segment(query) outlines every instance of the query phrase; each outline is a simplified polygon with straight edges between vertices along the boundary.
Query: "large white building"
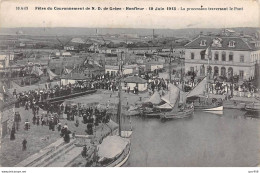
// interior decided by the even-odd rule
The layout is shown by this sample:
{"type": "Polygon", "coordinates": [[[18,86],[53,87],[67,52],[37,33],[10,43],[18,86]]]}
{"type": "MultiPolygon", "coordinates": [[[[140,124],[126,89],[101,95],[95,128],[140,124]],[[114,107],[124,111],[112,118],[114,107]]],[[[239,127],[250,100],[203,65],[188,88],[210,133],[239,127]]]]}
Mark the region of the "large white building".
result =
{"type": "Polygon", "coordinates": [[[229,77],[233,75],[238,75],[240,80],[248,79],[256,76],[255,71],[256,63],[260,63],[260,47],[259,40],[251,38],[253,37],[238,36],[214,35],[199,35],[199,36],[187,44],[185,46],[185,74],[189,71],[193,71],[197,72],[197,76],[205,76],[209,72],[210,75],[223,76],[229,77]],[[207,54],[205,49],[209,48],[209,57],[207,54]],[[208,63],[208,56],[209,58],[209,71],[207,71],[208,63]]]}

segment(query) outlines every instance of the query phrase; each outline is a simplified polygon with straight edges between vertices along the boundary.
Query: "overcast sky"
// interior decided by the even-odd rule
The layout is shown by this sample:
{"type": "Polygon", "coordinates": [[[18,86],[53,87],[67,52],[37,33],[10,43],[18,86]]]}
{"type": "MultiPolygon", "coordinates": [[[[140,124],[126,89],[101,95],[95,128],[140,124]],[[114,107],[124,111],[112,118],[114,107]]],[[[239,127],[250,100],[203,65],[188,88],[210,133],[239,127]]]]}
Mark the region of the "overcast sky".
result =
{"type": "Polygon", "coordinates": [[[114,28],[166,28],[170,29],[189,28],[216,28],[239,27],[259,27],[259,2],[252,0],[211,0],[207,1],[203,0],[163,0],[158,1],[152,0],[141,1],[117,0],[65,0],[61,1],[53,0],[9,0],[1,3],[0,18],[0,26],[3,27],[89,27],[93,28],[97,27],[114,28]],[[86,11],[61,11],[35,10],[35,7],[101,7],[116,7],[120,8],[133,7],[146,8],[142,11],[128,11],[124,10],[118,11],[86,11]],[[203,8],[209,7],[214,8],[236,7],[240,8],[243,7],[243,10],[223,11],[189,11],[185,10],[169,11],[152,11],[146,10],[150,7],[176,7],[177,9],[184,8],[200,8],[202,4],[203,8]],[[26,6],[30,7],[28,11],[16,10],[16,7],[24,7],[26,6]]]}

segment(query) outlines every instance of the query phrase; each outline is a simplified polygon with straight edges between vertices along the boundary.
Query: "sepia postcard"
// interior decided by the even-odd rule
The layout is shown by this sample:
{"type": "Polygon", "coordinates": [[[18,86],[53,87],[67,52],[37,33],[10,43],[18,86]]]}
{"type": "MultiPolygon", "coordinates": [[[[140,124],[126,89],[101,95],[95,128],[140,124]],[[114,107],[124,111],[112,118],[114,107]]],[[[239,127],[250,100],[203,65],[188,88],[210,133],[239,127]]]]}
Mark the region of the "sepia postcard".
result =
{"type": "Polygon", "coordinates": [[[78,0],[0,0],[0,159],[0,169],[2,173],[26,173],[32,167],[58,167],[65,171],[73,171],[72,167],[245,167],[241,172],[259,172],[260,163],[260,3],[256,0],[207,0],[78,0]]]}

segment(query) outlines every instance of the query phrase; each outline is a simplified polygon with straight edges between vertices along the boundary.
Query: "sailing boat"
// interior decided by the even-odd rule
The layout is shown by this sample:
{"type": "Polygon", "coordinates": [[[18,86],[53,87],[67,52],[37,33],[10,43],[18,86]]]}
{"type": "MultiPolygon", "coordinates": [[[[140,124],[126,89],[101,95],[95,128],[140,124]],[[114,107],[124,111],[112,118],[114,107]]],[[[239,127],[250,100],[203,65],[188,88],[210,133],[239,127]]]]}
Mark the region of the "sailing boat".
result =
{"type": "Polygon", "coordinates": [[[143,112],[143,115],[150,117],[159,117],[163,121],[169,119],[178,119],[187,118],[191,117],[194,110],[193,104],[191,105],[187,105],[186,102],[186,98],[185,93],[178,88],[178,87],[171,83],[171,58],[169,55],[170,60],[169,71],[169,83],[168,85],[169,91],[166,95],[159,98],[158,96],[159,94],[155,92],[152,96],[148,101],[154,105],[154,109],[150,110],[146,108],[143,112]],[[160,105],[155,105],[161,102],[162,101],[164,101],[164,104],[160,105]],[[179,104],[181,104],[181,107],[179,107],[179,104]]]}
{"type": "Polygon", "coordinates": [[[191,116],[194,111],[194,108],[192,104],[191,105],[187,105],[185,99],[185,93],[180,90],[179,88],[172,84],[169,84],[169,91],[165,96],[161,97],[161,101],[162,99],[165,103],[161,105],[157,106],[154,107],[154,111],[150,113],[147,113],[144,115],[149,116],[156,116],[161,118],[161,120],[174,119],[179,119],[192,117],[191,116]],[[181,107],[179,107],[179,104],[181,104],[181,107]]]}
{"type": "Polygon", "coordinates": [[[204,79],[187,94],[187,98],[188,102],[193,102],[194,104],[194,108],[195,110],[212,111],[223,111],[223,106],[221,102],[215,101],[217,99],[211,98],[211,100],[206,92],[205,94],[205,86],[207,85],[207,81],[206,76],[204,79]]]}
{"type": "MultiPolygon", "coordinates": [[[[121,113],[122,108],[121,103],[121,85],[122,67],[122,63],[119,69],[120,69],[121,73],[119,79],[119,99],[117,116],[118,120],[119,127],[117,133],[114,135],[104,138],[101,144],[97,146],[97,155],[98,159],[97,160],[98,164],[97,165],[104,167],[119,167],[125,164],[128,159],[130,155],[131,149],[131,141],[132,129],[123,131],[122,129],[121,118],[122,114],[121,113]]],[[[121,57],[122,59],[122,55],[121,53],[121,57]]]]}
{"type": "MultiPolygon", "coordinates": [[[[223,103],[221,102],[215,101],[218,99],[212,98],[210,100],[208,90],[209,90],[208,83],[209,73],[209,69],[206,77],[196,86],[187,94],[187,99],[192,101],[194,104],[194,108],[199,110],[208,111],[223,111],[223,103]],[[203,101],[200,100],[202,99],[203,101]]],[[[208,68],[210,67],[209,64],[211,53],[211,46],[209,46],[205,51],[205,55],[207,56],[208,64],[208,68]]]]}

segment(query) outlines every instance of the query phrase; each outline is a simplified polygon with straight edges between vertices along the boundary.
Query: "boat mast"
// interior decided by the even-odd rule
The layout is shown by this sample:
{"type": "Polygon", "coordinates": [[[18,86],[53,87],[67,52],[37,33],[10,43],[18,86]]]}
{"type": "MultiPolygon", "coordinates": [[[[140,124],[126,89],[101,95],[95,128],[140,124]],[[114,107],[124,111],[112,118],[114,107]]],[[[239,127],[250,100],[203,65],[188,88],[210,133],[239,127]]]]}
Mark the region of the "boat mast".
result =
{"type": "Polygon", "coordinates": [[[118,92],[119,97],[118,112],[118,116],[119,130],[119,136],[121,136],[121,84],[122,70],[122,64],[123,66],[122,61],[122,56],[123,52],[121,52],[121,54],[119,64],[119,94],[118,92]]]}
{"type": "Polygon", "coordinates": [[[171,56],[169,56],[170,61],[169,64],[169,83],[171,83],[171,56]]]}
{"type": "Polygon", "coordinates": [[[209,95],[209,74],[210,66],[209,62],[210,56],[210,46],[207,48],[209,49],[208,52],[208,56],[207,60],[208,58],[208,63],[207,74],[206,78],[207,82],[206,80],[206,87],[207,85],[206,90],[208,97],[209,95]]]}
{"type": "Polygon", "coordinates": [[[171,58],[172,58],[170,54],[172,53],[170,52],[174,50],[172,48],[171,46],[171,51],[170,50],[169,57],[169,62],[170,60],[169,65],[169,83],[171,83],[171,58]]]}

